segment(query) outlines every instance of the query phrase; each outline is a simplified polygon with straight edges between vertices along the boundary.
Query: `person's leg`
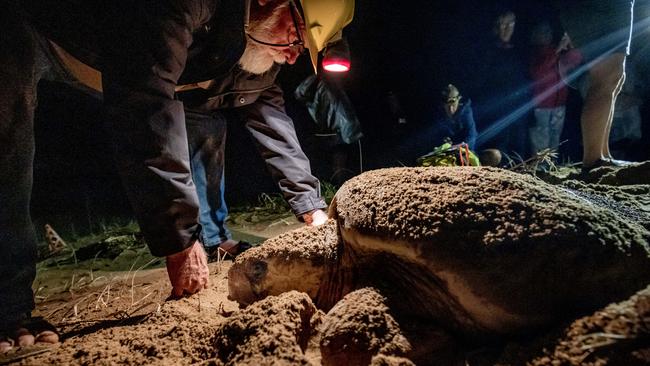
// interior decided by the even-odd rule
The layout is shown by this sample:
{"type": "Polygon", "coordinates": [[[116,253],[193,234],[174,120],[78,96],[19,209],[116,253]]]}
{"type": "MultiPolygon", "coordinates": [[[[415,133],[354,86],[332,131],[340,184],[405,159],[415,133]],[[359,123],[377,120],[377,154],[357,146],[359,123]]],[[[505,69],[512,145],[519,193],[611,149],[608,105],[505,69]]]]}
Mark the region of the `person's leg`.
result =
{"type": "Polygon", "coordinates": [[[227,218],[228,212],[225,200],[224,160],[227,125],[227,119],[220,113],[214,113],[210,115],[200,114],[186,111],[186,122],[192,177],[196,187],[199,201],[199,221],[202,227],[201,237],[203,245],[210,259],[222,257],[225,253],[233,257],[250,248],[250,243],[232,240],[232,236],[225,223],[227,218]]]}
{"type": "Polygon", "coordinates": [[[528,135],[529,118],[533,117],[529,115],[525,115],[527,116],[521,118],[513,124],[509,131],[510,146],[512,151],[517,153],[522,159],[527,159],[529,156],[529,152],[530,148],[528,143],[529,141],[527,137],[528,135]]]}
{"type": "Polygon", "coordinates": [[[549,147],[550,135],[549,137],[550,129],[550,125],[553,109],[545,108],[536,108],[534,111],[535,124],[528,129],[528,132],[531,156],[535,154],[541,150],[549,147]]]}
{"type": "Polygon", "coordinates": [[[603,156],[608,159],[613,159],[610,151],[609,144],[610,135],[614,116],[616,100],[621,91],[625,81],[625,72],[623,72],[614,92],[611,105],[609,118],[608,119],[608,125],[607,132],[605,136],[605,140],[603,142],[603,156]]]}
{"type": "Polygon", "coordinates": [[[604,152],[608,151],[608,144],[606,140],[611,126],[611,120],[616,90],[624,73],[624,66],[625,54],[615,53],[600,60],[591,67],[589,71],[590,84],[584,100],[581,121],[581,125],[583,140],[583,167],[590,167],[605,158],[604,152]]]}
{"type": "Polygon", "coordinates": [[[186,112],[186,124],[188,136],[192,177],[196,187],[200,205],[199,216],[199,221],[202,227],[201,235],[203,244],[206,250],[219,246],[223,242],[231,239],[231,234],[224,224],[227,216],[227,208],[224,197],[224,160],[226,133],[226,120],[219,114],[212,116],[190,112],[186,112]]]}
{"type": "Polygon", "coordinates": [[[349,145],[341,143],[342,144],[337,144],[332,147],[331,156],[332,168],[331,183],[338,187],[339,187],[346,181],[355,174],[347,167],[349,145]]]}
{"type": "Polygon", "coordinates": [[[566,113],[566,106],[561,106],[553,109],[552,108],[552,112],[549,130],[549,147],[553,149],[559,150],[560,139],[563,130],[566,113]]]}
{"type": "Polygon", "coordinates": [[[0,352],[4,352],[16,345],[24,346],[43,341],[50,343],[58,341],[58,336],[51,331],[46,335],[51,338],[45,339],[37,330],[28,325],[34,305],[32,283],[35,277],[36,249],[36,237],[30,216],[30,198],[33,180],[34,137],[33,121],[36,104],[36,87],[41,70],[36,58],[35,35],[30,28],[15,11],[5,9],[0,19],[0,110],[0,254],[0,352]]]}

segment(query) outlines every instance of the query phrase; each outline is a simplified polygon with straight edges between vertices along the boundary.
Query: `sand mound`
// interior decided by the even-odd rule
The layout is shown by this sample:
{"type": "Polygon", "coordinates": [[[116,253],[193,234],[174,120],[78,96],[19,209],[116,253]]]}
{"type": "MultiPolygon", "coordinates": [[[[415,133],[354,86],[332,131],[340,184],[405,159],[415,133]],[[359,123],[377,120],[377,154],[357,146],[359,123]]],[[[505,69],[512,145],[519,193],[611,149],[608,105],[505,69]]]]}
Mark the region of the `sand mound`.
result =
{"type": "Polygon", "coordinates": [[[625,301],[613,304],[591,315],[578,319],[567,328],[554,346],[548,347],[547,355],[535,359],[529,364],[536,365],[546,365],[550,364],[567,365],[627,365],[650,364],[650,285],[625,301]]]}
{"type": "Polygon", "coordinates": [[[304,354],[315,328],[318,324],[317,310],[306,294],[293,291],[275,297],[269,297],[248,307],[229,319],[217,331],[214,346],[217,353],[216,358],[226,365],[307,365],[312,364],[304,354]]]}

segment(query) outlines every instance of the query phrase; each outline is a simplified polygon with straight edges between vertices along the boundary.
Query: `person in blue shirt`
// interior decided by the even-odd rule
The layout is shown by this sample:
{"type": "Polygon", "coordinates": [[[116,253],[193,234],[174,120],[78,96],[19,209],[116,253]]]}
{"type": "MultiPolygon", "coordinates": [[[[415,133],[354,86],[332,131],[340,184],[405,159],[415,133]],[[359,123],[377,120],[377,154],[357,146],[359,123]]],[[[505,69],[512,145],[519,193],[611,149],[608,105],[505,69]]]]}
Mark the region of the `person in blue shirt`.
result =
{"type": "Polygon", "coordinates": [[[449,138],[454,145],[463,142],[467,143],[470,149],[474,149],[477,136],[477,132],[470,99],[461,103],[462,97],[458,89],[453,84],[449,84],[441,91],[442,99],[441,104],[438,110],[434,124],[435,132],[432,137],[433,146],[437,146],[443,143],[446,138],[449,138]]]}

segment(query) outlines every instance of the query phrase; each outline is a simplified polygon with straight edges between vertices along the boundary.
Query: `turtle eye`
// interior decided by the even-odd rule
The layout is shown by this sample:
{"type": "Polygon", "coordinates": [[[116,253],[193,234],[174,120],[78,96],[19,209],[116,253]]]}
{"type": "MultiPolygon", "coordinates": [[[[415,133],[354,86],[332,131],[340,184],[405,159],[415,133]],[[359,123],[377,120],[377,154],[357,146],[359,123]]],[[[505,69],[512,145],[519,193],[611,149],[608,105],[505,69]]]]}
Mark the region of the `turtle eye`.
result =
{"type": "Polygon", "coordinates": [[[251,265],[250,277],[249,279],[250,281],[255,283],[260,281],[266,274],[268,270],[267,266],[268,267],[266,262],[261,261],[257,261],[251,265]]]}

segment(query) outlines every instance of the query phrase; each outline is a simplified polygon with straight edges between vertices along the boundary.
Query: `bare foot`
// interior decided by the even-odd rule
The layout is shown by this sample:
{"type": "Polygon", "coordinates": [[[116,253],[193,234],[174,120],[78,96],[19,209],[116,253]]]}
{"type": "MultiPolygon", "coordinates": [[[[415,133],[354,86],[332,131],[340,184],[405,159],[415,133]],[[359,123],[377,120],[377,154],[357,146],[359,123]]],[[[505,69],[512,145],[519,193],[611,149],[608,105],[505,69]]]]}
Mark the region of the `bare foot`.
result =
{"type": "Polygon", "coordinates": [[[6,336],[0,336],[0,353],[5,353],[11,350],[15,347],[25,347],[37,344],[47,345],[50,344],[55,344],[59,342],[59,336],[56,332],[54,327],[48,322],[40,318],[31,318],[25,320],[20,323],[15,330],[5,332],[6,336]]]}

